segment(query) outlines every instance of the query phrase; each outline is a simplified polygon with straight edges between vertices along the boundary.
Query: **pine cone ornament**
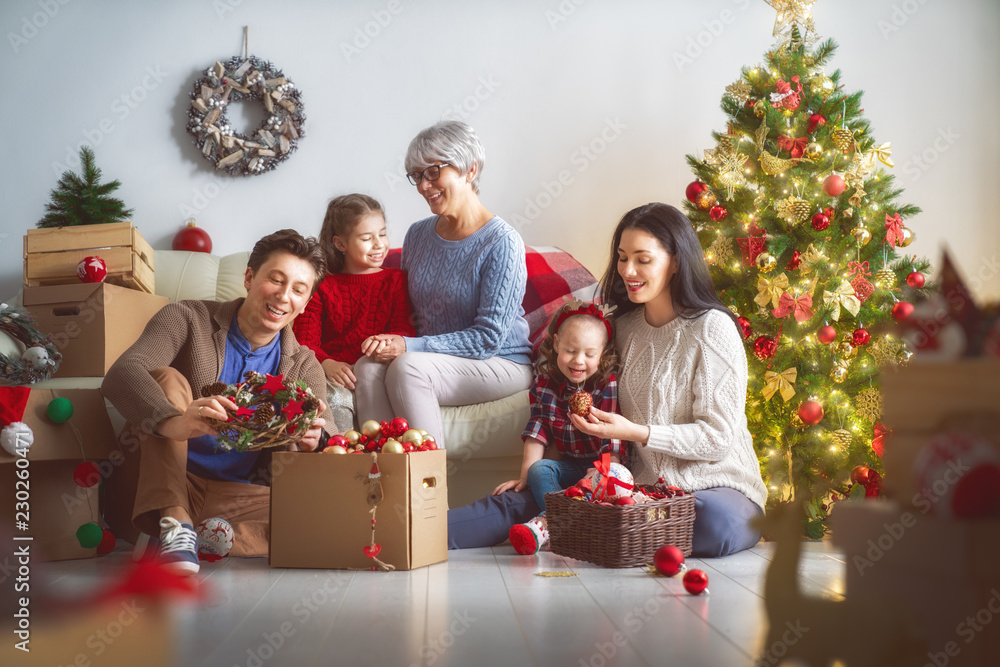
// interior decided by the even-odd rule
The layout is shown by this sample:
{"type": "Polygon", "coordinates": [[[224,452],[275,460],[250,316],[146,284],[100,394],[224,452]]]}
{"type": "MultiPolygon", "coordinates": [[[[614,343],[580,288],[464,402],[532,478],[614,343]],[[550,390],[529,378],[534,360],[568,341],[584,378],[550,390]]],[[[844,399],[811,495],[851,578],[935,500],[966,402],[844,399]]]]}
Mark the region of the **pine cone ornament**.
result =
{"type": "Polygon", "coordinates": [[[884,288],[890,288],[896,285],[896,276],[894,272],[887,268],[884,267],[877,271],[875,275],[877,285],[884,288]]]}
{"type": "Polygon", "coordinates": [[[304,412],[310,412],[318,409],[319,405],[317,401],[313,399],[309,399],[303,403],[302,408],[304,412]]]}
{"type": "Polygon", "coordinates": [[[201,390],[202,397],[209,397],[222,395],[228,388],[228,384],[221,382],[215,382],[204,386],[201,390]]]}
{"type": "Polygon", "coordinates": [[[832,138],[834,146],[839,150],[848,150],[855,142],[853,132],[843,128],[838,128],[832,132],[832,138]]]}
{"type": "Polygon", "coordinates": [[[588,415],[593,403],[592,397],[588,392],[578,391],[569,398],[569,408],[572,413],[582,416],[588,415]]]}
{"type": "Polygon", "coordinates": [[[783,200],[779,200],[776,204],[776,212],[791,225],[797,224],[809,218],[811,211],[810,205],[806,200],[792,196],[783,200]]]}
{"type": "Polygon", "coordinates": [[[273,405],[270,403],[262,403],[255,411],[253,417],[255,423],[263,426],[268,424],[275,415],[275,411],[273,405]]]}
{"type": "Polygon", "coordinates": [[[836,429],[831,435],[834,442],[840,447],[845,449],[850,446],[852,439],[852,435],[847,429],[836,429]]]}

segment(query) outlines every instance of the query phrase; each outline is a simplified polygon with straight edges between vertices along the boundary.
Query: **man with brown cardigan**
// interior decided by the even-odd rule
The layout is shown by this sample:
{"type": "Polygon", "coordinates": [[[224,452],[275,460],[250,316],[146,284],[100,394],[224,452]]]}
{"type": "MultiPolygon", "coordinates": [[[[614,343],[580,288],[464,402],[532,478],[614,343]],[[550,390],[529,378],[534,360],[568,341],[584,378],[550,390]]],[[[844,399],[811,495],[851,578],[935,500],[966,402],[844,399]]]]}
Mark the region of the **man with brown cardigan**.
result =
{"type": "MultiPolygon", "coordinates": [[[[234,528],[233,556],[267,554],[269,521],[268,455],[257,452],[222,452],[215,443],[216,433],[205,418],[227,419],[226,408],[237,409],[230,399],[219,396],[201,397],[201,388],[216,382],[230,384],[240,381],[247,370],[284,376],[285,380],[305,380],[317,396],[325,396],[325,374],[311,351],[297,343],[290,324],[301,313],[326,271],[323,253],[315,239],[303,237],[293,230],[281,230],[259,240],[251,253],[245,275],[246,298],[229,302],[183,301],[168,305],[150,320],[141,337],[113,364],[102,384],[102,392],[127,420],[122,437],[124,462],[108,480],[106,517],[114,533],[135,536],[130,528],[161,537],[160,557],[180,573],[198,572],[197,537],[192,526],[213,515],[227,520],[234,528]]],[[[317,450],[325,424],[334,424],[324,403],[321,414],[296,447],[304,451],[317,450]]]]}

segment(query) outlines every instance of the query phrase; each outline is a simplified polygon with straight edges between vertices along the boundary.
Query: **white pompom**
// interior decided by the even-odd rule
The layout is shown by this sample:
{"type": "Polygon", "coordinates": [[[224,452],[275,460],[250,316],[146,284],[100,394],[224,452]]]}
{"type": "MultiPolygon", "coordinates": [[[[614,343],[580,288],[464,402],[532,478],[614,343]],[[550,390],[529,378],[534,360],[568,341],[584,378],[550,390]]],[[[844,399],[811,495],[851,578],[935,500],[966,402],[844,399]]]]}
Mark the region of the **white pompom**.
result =
{"type": "Polygon", "coordinates": [[[14,422],[0,429],[0,446],[8,453],[13,456],[18,456],[22,454],[26,454],[28,450],[33,443],[33,433],[30,427],[23,422],[14,422]]]}
{"type": "Polygon", "coordinates": [[[37,368],[45,367],[49,361],[49,355],[46,349],[40,346],[34,346],[28,348],[22,353],[21,358],[24,362],[32,365],[37,368]]]}

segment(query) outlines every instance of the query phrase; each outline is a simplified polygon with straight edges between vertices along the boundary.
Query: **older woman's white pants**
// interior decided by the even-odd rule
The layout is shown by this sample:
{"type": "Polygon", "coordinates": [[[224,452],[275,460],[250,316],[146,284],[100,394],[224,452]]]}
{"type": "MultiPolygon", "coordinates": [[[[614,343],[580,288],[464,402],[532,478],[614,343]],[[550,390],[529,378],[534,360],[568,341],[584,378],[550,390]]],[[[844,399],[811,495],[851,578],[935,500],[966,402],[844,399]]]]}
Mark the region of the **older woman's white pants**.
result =
{"type": "Polygon", "coordinates": [[[532,366],[497,357],[481,360],[467,359],[444,354],[421,352],[405,352],[386,365],[363,356],[355,365],[357,417],[359,423],[369,420],[386,421],[396,417],[404,417],[413,428],[421,428],[434,436],[439,447],[446,447],[440,406],[461,406],[497,400],[529,388],[533,378],[532,366]]]}

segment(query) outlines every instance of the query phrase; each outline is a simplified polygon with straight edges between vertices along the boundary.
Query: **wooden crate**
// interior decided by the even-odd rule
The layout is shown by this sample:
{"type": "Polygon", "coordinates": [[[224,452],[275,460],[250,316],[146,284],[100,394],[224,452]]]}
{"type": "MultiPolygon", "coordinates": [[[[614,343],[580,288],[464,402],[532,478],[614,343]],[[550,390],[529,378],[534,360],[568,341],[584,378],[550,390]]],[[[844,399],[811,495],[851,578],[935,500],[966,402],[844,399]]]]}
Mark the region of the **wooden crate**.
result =
{"type": "Polygon", "coordinates": [[[155,283],[153,249],[130,222],[123,222],[56,228],[28,229],[24,239],[24,287],[32,287],[78,283],[77,266],[85,256],[99,256],[107,265],[107,282],[154,294],[155,283]]]}

